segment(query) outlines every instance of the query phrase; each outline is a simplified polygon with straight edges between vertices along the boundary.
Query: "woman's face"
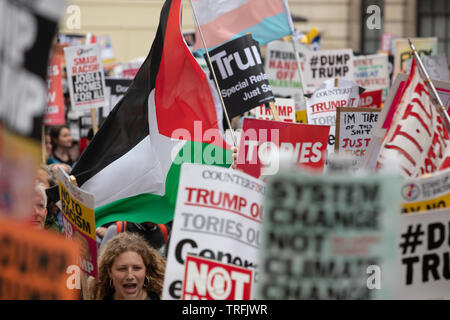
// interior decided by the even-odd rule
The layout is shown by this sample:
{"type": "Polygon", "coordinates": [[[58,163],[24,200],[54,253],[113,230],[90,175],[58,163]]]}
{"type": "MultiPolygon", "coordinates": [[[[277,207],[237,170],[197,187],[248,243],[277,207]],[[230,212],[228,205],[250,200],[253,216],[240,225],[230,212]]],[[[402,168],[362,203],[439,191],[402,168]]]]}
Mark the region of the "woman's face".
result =
{"type": "Polygon", "coordinates": [[[70,130],[67,128],[62,128],[60,131],[58,138],[57,145],[66,148],[70,148],[72,145],[72,139],[70,134],[70,130]]]}
{"type": "Polygon", "coordinates": [[[45,135],[45,142],[46,154],[49,155],[51,154],[52,148],[51,139],[50,135],[46,134],[48,135],[45,135]]]}
{"type": "Polygon", "coordinates": [[[143,259],[138,253],[131,251],[126,251],[116,257],[112,265],[109,275],[113,282],[114,290],[115,288],[114,299],[118,300],[124,299],[128,300],[137,300],[146,299],[147,295],[146,291],[143,287],[146,274],[146,270],[143,259]]]}

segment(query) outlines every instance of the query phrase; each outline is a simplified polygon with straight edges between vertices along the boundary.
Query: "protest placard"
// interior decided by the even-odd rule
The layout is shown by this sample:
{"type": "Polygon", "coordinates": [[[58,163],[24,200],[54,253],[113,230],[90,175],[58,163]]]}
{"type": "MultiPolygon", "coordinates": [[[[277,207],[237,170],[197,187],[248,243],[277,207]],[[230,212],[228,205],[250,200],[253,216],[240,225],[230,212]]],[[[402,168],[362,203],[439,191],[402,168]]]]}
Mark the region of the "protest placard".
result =
{"type": "Polygon", "coordinates": [[[61,209],[63,216],[64,231],[67,238],[72,239],[80,244],[79,265],[82,270],[90,276],[97,277],[98,272],[97,267],[97,250],[94,208],[94,196],[84,191],[72,184],[69,177],[66,172],[59,168],[57,177],[58,177],[59,194],[61,202],[61,209]]]}
{"type": "Polygon", "coordinates": [[[407,179],[403,184],[401,191],[402,201],[403,201],[401,213],[410,213],[421,212],[438,209],[450,207],[450,169],[446,169],[430,175],[412,179],[407,179]]]}
{"type": "Polygon", "coordinates": [[[257,279],[257,262],[260,243],[260,230],[262,223],[262,203],[265,187],[263,182],[239,171],[219,167],[186,163],[182,165],[172,232],[167,260],[166,275],[164,280],[163,299],[180,299],[182,295],[182,285],[186,259],[186,255],[190,254],[224,263],[228,263],[254,271],[254,283],[257,279]]]}
{"type": "Polygon", "coordinates": [[[334,78],[350,80],[354,80],[353,49],[344,49],[342,50],[332,50],[310,51],[306,53],[305,73],[304,73],[306,84],[313,86],[319,86],[327,79],[334,78]]]}
{"type": "Polygon", "coordinates": [[[388,64],[388,55],[384,54],[374,54],[376,55],[359,56],[353,57],[354,67],[354,80],[356,84],[364,88],[368,91],[383,90],[383,94],[382,99],[385,100],[388,94],[390,83],[388,64]]]}
{"type": "Polygon", "coordinates": [[[1,54],[0,65],[0,120],[5,127],[17,134],[40,141],[41,135],[42,118],[45,111],[47,92],[46,88],[47,66],[51,44],[60,18],[65,10],[67,2],[56,0],[36,0],[32,2],[6,1],[1,1],[0,18],[0,50],[1,54]]]}
{"type": "MultiPolygon", "coordinates": [[[[450,81],[448,69],[447,57],[443,54],[433,56],[423,56],[421,59],[423,64],[431,80],[435,80],[446,81],[446,82],[450,81]]],[[[406,61],[406,73],[410,73],[413,58],[406,61]]]]}
{"type": "Polygon", "coordinates": [[[128,89],[131,84],[133,80],[128,78],[113,78],[105,77],[105,93],[107,98],[105,106],[101,108],[101,111],[99,119],[99,123],[102,124],[107,117],[110,112],[124,95],[128,89]]]}
{"type": "Polygon", "coordinates": [[[78,111],[83,110],[87,110],[104,106],[106,102],[105,91],[105,83],[103,67],[101,55],[101,49],[99,44],[90,44],[90,45],[70,47],[65,47],[64,49],[68,82],[72,109],[78,111]]]}
{"type": "Polygon", "coordinates": [[[336,88],[335,84],[335,80],[331,79],[326,81],[319,87],[315,91],[310,99],[308,99],[307,110],[307,120],[309,124],[330,125],[330,135],[327,148],[328,154],[334,153],[336,116],[336,109],[340,107],[357,107],[359,103],[359,88],[353,81],[339,80],[336,88]]]}
{"type": "MultiPolygon", "coordinates": [[[[301,82],[294,50],[292,44],[284,41],[273,41],[268,43],[265,64],[265,68],[273,93],[283,97],[290,97],[294,99],[296,103],[296,110],[300,110],[301,106],[300,96],[301,92],[300,89],[306,90],[301,82]]],[[[305,52],[308,50],[299,50],[300,65],[301,63],[302,73],[304,69],[303,65],[305,58],[305,52]]]]}
{"type": "Polygon", "coordinates": [[[350,155],[354,159],[353,166],[354,169],[359,168],[360,161],[364,156],[372,136],[372,132],[378,120],[380,109],[362,108],[337,108],[336,139],[335,150],[339,153],[350,155]]]}
{"type": "Polygon", "coordinates": [[[319,175],[310,175],[300,171],[284,170],[268,179],[264,203],[264,219],[259,276],[257,287],[257,299],[303,300],[318,299],[365,299],[388,298],[393,292],[393,274],[384,273],[379,278],[379,270],[393,270],[397,261],[396,234],[398,226],[398,210],[400,198],[397,192],[400,186],[399,178],[393,175],[351,175],[347,174],[319,175]],[[372,290],[379,287],[385,290],[372,290]]]}
{"type": "Polygon", "coordinates": [[[258,178],[262,175],[270,175],[278,172],[279,166],[278,160],[272,161],[270,152],[279,150],[290,153],[293,160],[300,166],[311,170],[322,171],[324,167],[327,144],[330,128],[329,126],[289,123],[244,118],[240,144],[238,152],[237,168],[248,174],[258,178]]]}
{"type": "Polygon", "coordinates": [[[76,299],[79,291],[68,289],[70,273],[69,266],[76,265],[79,248],[75,242],[66,240],[63,236],[40,230],[6,219],[0,219],[0,259],[1,263],[0,284],[0,300],[67,300],[76,299]]]}
{"type": "Polygon", "coordinates": [[[185,267],[182,296],[182,300],[250,300],[253,281],[253,273],[251,269],[244,268],[229,264],[188,254],[185,261],[185,267]]]}
{"type": "MultiPolygon", "coordinates": [[[[291,123],[295,123],[296,121],[295,107],[295,103],[293,99],[275,98],[275,107],[277,111],[280,121],[291,123]]],[[[263,105],[261,105],[254,109],[256,118],[262,120],[273,120],[273,115],[271,109],[263,105]]]]}
{"type": "Polygon", "coordinates": [[[59,57],[54,56],[50,59],[47,74],[47,99],[46,108],[44,116],[43,123],[48,126],[59,125],[64,125],[66,121],[65,120],[65,109],[63,93],[62,82],[62,78],[61,61],[59,57]]]}
{"type": "MultiPolygon", "coordinates": [[[[448,289],[450,285],[450,272],[449,268],[450,254],[450,243],[448,240],[450,232],[450,211],[447,207],[447,209],[437,210],[423,214],[420,213],[400,216],[400,221],[399,230],[397,234],[398,240],[398,259],[397,268],[393,270],[396,275],[396,299],[424,299],[431,300],[450,299],[450,292],[448,289]]],[[[390,270],[384,270],[383,273],[393,272],[390,270]]]]}
{"type": "Polygon", "coordinates": [[[378,90],[374,91],[367,91],[361,94],[360,95],[359,103],[358,107],[375,108],[381,108],[382,100],[382,90],[378,90]]]}
{"type": "Polygon", "coordinates": [[[230,41],[210,51],[209,53],[214,70],[229,117],[232,118],[262,104],[269,103],[275,99],[264,68],[259,48],[258,42],[253,39],[250,34],[248,34],[230,41]]]}
{"type": "MultiPolygon", "coordinates": [[[[412,52],[407,38],[398,38],[394,40],[394,62],[393,79],[400,73],[406,73],[406,61],[412,57],[412,52]]],[[[437,55],[438,38],[434,37],[427,38],[409,38],[414,45],[420,57],[437,55]]]]}

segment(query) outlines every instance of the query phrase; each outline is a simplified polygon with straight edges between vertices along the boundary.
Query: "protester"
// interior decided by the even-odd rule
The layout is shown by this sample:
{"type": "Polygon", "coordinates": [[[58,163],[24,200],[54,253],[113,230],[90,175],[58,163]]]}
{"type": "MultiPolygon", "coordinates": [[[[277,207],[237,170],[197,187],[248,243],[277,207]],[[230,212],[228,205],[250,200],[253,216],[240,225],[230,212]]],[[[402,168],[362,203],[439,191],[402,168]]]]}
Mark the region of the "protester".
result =
{"type": "Polygon", "coordinates": [[[60,168],[64,171],[70,176],[71,168],[69,165],[62,163],[53,163],[48,166],[48,170],[50,175],[50,185],[53,186],[57,185],[58,184],[58,180],[57,176],[58,168],[60,168]]]}
{"type": "Polygon", "coordinates": [[[125,232],[118,235],[109,241],[99,258],[99,280],[95,285],[93,294],[93,298],[97,300],[159,300],[161,296],[162,292],[165,269],[165,260],[156,250],[151,248],[142,237],[133,233],[125,232]]]}
{"type": "Polygon", "coordinates": [[[30,223],[34,226],[39,229],[44,229],[45,222],[47,214],[47,198],[46,193],[44,187],[40,182],[36,182],[34,195],[33,202],[33,209],[32,214],[30,218],[30,223]]]}
{"type": "Polygon", "coordinates": [[[41,164],[37,171],[37,175],[36,179],[41,183],[43,184],[44,188],[49,188],[50,186],[50,176],[47,165],[41,164]]]}
{"type": "Polygon", "coordinates": [[[52,146],[51,154],[46,164],[59,163],[64,163],[70,166],[74,165],[70,153],[72,146],[72,140],[68,126],[55,126],[50,129],[49,134],[51,138],[51,142],[52,146]]]}
{"type": "MultiPolygon", "coordinates": [[[[46,229],[50,229],[59,232],[64,233],[64,228],[62,218],[62,213],[56,204],[58,199],[53,199],[51,195],[49,195],[47,206],[47,210],[48,212],[45,224],[46,229]]],[[[57,176],[58,168],[62,168],[67,174],[70,174],[71,168],[69,165],[61,163],[53,163],[48,166],[48,171],[50,175],[49,179],[50,187],[57,186],[58,182],[57,176]]]]}
{"type": "Polygon", "coordinates": [[[122,232],[126,232],[135,233],[141,235],[147,242],[151,247],[157,250],[164,255],[166,245],[169,231],[166,225],[162,224],[155,224],[151,222],[137,223],[130,222],[124,221],[116,221],[118,222],[109,225],[97,228],[96,232],[98,236],[102,238],[99,250],[99,255],[104,249],[108,241],[118,234],[122,232]]]}

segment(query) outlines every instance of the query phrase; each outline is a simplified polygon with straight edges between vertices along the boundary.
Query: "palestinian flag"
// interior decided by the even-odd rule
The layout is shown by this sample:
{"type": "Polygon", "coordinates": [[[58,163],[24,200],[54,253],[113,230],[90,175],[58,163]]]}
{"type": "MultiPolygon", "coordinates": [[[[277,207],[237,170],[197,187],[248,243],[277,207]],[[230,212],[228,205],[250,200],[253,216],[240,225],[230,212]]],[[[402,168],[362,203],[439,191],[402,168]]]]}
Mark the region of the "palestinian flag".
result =
{"type": "Polygon", "coordinates": [[[95,213],[97,226],[114,221],[123,220],[137,222],[151,221],[157,223],[165,223],[172,220],[176,201],[181,163],[186,162],[230,166],[232,159],[230,148],[223,140],[219,128],[218,118],[209,84],[205,75],[186,45],[181,32],[181,0],[167,0],[163,7],[156,36],[150,52],[124,97],[114,108],[73,169],[71,174],[75,176],[78,184],[82,189],[94,194],[96,205],[95,213]]]}

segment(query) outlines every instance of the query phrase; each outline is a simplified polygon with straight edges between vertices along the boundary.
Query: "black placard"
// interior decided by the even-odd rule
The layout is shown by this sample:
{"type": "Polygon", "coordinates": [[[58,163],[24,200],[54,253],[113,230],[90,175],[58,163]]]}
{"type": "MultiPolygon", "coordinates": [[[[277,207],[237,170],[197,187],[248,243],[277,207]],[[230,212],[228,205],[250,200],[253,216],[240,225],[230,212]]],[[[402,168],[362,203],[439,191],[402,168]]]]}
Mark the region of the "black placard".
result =
{"type": "Polygon", "coordinates": [[[271,87],[264,69],[258,43],[248,34],[228,42],[210,51],[209,53],[214,71],[216,75],[222,96],[230,118],[241,114],[255,107],[275,100],[271,87]]]}

